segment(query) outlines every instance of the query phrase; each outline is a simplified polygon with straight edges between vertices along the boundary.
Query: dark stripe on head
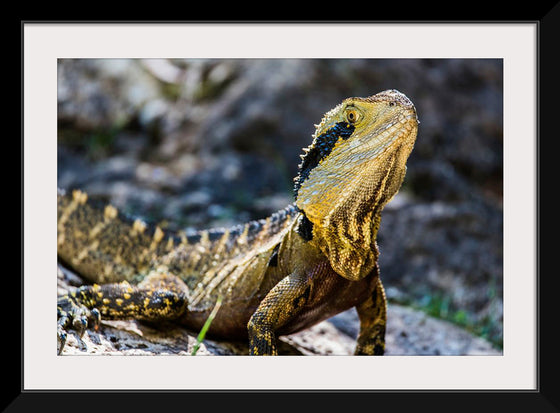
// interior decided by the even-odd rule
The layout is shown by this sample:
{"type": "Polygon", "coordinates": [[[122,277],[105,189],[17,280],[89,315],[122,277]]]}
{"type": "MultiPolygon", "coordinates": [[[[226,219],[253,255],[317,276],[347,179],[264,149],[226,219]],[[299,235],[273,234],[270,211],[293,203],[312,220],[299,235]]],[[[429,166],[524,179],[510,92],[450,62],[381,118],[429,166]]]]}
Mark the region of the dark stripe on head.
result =
{"type": "Polygon", "coordinates": [[[299,171],[295,181],[294,194],[297,199],[299,189],[303,183],[308,177],[310,173],[319,163],[323,159],[329,155],[334,147],[339,138],[348,139],[354,131],[354,126],[345,122],[339,122],[325,132],[315,138],[312,146],[302,159],[302,162],[299,166],[299,171]]]}

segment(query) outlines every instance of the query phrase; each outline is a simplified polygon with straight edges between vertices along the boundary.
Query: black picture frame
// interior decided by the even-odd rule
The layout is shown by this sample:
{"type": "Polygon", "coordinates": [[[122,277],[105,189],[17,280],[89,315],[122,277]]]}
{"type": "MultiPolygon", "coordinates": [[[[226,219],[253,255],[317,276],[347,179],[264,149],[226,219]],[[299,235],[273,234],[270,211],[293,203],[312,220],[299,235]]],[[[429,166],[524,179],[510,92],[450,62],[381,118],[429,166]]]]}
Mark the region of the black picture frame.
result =
{"type": "MultiPolygon", "coordinates": [[[[559,89],[555,59],[560,22],[560,4],[547,4],[536,7],[532,11],[515,9],[504,13],[508,21],[535,22],[538,28],[537,88],[537,189],[535,201],[537,214],[537,244],[526,248],[535,248],[537,253],[537,361],[537,386],[535,390],[466,391],[361,391],[357,390],[323,391],[310,391],[306,389],[295,389],[287,391],[59,391],[32,391],[23,389],[23,349],[20,362],[5,367],[4,376],[7,380],[1,406],[6,412],[62,410],[61,406],[82,411],[132,411],[175,410],[199,408],[227,409],[238,405],[239,409],[254,408],[261,410],[273,409],[276,405],[282,409],[304,406],[304,400],[314,411],[336,405],[348,409],[390,409],[394,411],[495,411],[520,411],[549,412],[560,411],[560,398],[557,392],[558,384],[557,376],[558,357],[554,338],[550,336],[558,322],[556,318],[558,310],[553,304],[557,277],[549,272],[542,278],[540,215],[541,177],[555,176],[540,173],[540,165],[546,164],[541,157],[540,143],[542,135],[553,137],[552,123],[559,89]],[[230,402],[229,407],[223,406],[222,399],[230,402]]],[[[20,60],[23,73],[23,26],[29,22],[42,22],[48,25],[52,20],[43,21],[20,19],[21,37],[20,60]]],[[[12,279],[14,291],[23,287],[23,244],[22,240],[21,282],[12,279]]],[[[22,329],[23,318],[11,317],[13,333],[22,329]]],[[[5,341],[13,355],[18,346],[12,342],[18,338],[16,332],[5,341]]],[[[474,19],[483,22],[503,22],[496,13],[491,19],[474,19]]],[[[457,21],[451,16],[445,16],[450,20],[437,20],[451,24],[457,21]]],[[[23,100],[23,74],[21,80],[21,95],[23,100]]],[[[23,165],[23,143],[20,148],[23,165]]],[[[434,21],[427,16],[425,21],[434,21]]]]}

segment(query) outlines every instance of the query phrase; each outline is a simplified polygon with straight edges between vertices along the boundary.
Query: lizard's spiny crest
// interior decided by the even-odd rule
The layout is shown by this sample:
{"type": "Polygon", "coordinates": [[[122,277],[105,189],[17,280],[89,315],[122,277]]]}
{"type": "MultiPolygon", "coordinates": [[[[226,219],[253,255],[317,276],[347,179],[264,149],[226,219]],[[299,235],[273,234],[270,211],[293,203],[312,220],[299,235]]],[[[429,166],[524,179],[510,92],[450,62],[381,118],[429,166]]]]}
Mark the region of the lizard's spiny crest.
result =
{"type": "MultiPolygon", "coordinates": [[[[350,137],[354,130],[354,126],[347,122],[341,121],[328,128],[325,132],[318,134],[316,131],[315,137],[311,145],[303,150],[305,154],[301,155],[302,161],[299,165],[299,170],[297,175],[294,179],[294,194],[297,199],[299,189],[302,184],[308,177],[310,172],[319,164],[321,160],[328,156],[334,147],[337,141],[341,138],[345,140],[350,137]]],[[[321,126],[325,123],[331,113],[340,107],[340,105],[326,115],[321,124],[317,128],[318,132],[321,126]]]]}

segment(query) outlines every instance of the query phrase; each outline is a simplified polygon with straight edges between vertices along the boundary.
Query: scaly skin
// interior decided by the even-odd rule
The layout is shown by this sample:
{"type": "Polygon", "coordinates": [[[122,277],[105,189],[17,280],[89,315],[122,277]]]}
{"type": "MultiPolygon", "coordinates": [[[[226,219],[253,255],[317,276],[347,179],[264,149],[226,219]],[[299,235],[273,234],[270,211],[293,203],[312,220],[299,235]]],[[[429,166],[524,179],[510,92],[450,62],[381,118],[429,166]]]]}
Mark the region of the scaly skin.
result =
{"type": "Polygon", "coordinates": [[[224,299],[220,309],[210,327],[208,335],[225,338],[249,338],[250,355],[277,355],[276,337],[298,331],[355,306],[361,323],[355,354],[383,355],[386,318],[386,300],[379,274],[376,238],[383,208],[399,190],[406,172],[406,162],[415,142],[418,124],[415,108],[408,98],[398,91],[388,90],[367,98],[349,98],[327,113],[317,127],[312,144],[305,151],[295,183],[295,203],[267,218],[231,228],[203,231],[194,236],[169,233],[123,217],[110,205],[101,210],[91,206],[85,193],[78,191],[68,194],[58,191],[58,257],[94,284],[80,287],[77,292],[58,298],[59,352],[63,349],[67,328],[74,328],[81,334],[92,321],[97,324],[100,319],[174,320],[194,330],[200,329],[220,296],[224,299]]]}

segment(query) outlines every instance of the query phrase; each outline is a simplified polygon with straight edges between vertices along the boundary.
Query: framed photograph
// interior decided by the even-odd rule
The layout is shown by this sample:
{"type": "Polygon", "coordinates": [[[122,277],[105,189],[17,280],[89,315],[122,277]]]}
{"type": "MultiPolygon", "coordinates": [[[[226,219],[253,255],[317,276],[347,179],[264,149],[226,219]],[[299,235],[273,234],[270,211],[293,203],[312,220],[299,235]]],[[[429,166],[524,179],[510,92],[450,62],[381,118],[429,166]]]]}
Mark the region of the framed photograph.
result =
{"type": "MultiPolygon", "coordinates": [[[[539,154],[539,21],[516,22],[206,23],[45,23],[22,22],[23,317],[22,392],[69,391],[284,392],[288,391],[389,393],[398,392],[515,392],[539,394],[538,160],[539,154]],[[308,251],[311,244],[328,257],[329,270],[353,278],[341,265],[364,233],[375,258],[360,279],[374,272],[385,288],[340,284],[327,288],[323,277],[299,295],[273,295],[292,299],[280,312],[300,311],[302,296],[312,304],[303,317],[281,325],[272,357],[255,357],[270,342],[257,332],[245,339],[243,328],[232,343],[211,333],[228,335],[236,324],[244,326],[278,284],[266,278],[274,266],[304,268],[316,257],[308,251]],[[355,115],[379,122],[397,105],[414,113],[414,134],[407,154],[384,160],[390,171],[367,186],[355,168],[342,173],[347,163],[329,165],[347,143],[357,152],[355,115]],[[211,249],[214,259],[199,258],[180,279],[188,286],[188,309],[205,308],[191,328],[130,320],[108,320],[111,306],[123,308],[133,291],[146,301],[145,280],[158,271],[158,284],[196,252],[211,249]],[[87,313],[87,327],[61,323],[60,296],[75,297],[78,290],[99,294],[100,322],[91,324],[98,313],[87,313]],[[336,298],[384,291],[383,352],[378,338],[366,339],[369,319],[362,298],[313,302],[321,287],[336,298]],[[232,264],[225,276],[195,276],[193,268],[213,268],[230,242],[260,258],[249,264],[232,264]],[[135,267],[148,253],[167,257],[141,276],[127,272],[125,246],[145,231],[146,245],[129,253],[135,267]],[[101,206],[73,241],[70,226],[83,204],[101,206]],[[323,223],[335,219],[324,210],[350,204],[339,216],[355,218],[320,233],[323,223]],[[130,290],[116,291],[103,285],[127,280],[130,290]],[[346,243],[321,242],[347,230],[346,243]],[[251,274],[254,284],[237,281],[241,274],[251,274]],[[196,340],[207,321],[209,337],[196,340]],[[112,218],[125,228],[109,232],[112,218]],[[61,244],[73,246],[61,254],[61,244]],[[362,213],[377,208],[379,215],[362,213]]],[[[363,154],[360,169],[389,158],[390,144],[363,154]]],[[[300,285],[291,277],[288,292],[300,285]]],[[[371,167],[368,177],[382,173],[371,167]]]]}

